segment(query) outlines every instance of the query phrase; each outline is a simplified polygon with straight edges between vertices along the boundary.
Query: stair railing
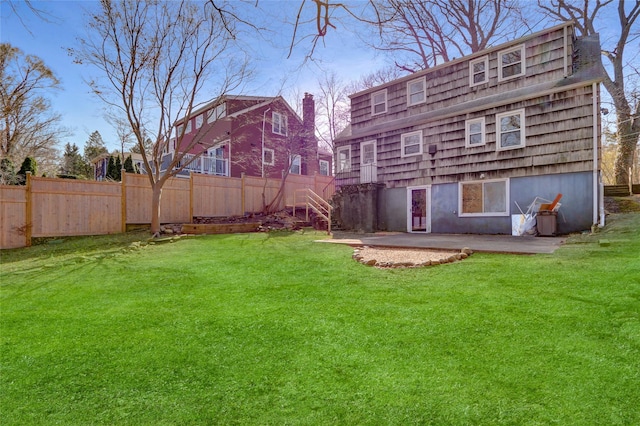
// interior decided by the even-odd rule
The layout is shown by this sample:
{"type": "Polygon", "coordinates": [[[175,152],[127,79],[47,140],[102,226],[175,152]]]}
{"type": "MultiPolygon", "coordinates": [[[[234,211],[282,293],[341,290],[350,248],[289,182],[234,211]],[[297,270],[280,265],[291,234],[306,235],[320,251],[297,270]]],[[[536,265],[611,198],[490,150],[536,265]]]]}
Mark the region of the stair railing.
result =
{"type": "Polygon", "coordinates": [[[324,199],[309,188],[304,189],[299,189],[294,192],[294,197],[293,214],[295,217],[295,211],[297,206],[304,206],[306,221],[309,222],[309,208],[320,217],[327,222],[327,233],[331,235],[331,213],[332,207],[329,202],[324,199]]]}

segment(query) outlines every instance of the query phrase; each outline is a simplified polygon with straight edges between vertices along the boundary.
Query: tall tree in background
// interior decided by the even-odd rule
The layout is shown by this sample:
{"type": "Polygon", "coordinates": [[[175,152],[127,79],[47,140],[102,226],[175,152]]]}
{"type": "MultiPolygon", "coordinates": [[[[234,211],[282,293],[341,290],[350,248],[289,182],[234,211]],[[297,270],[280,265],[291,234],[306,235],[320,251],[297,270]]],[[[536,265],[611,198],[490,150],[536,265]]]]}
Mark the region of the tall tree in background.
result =
{"type": "Polygon", "coordinates": [[[616,184],[627,184],[629,180],[629,171],[633,165],[634,153],[639,140],[640,128],[640,72],[637,53],[630,59],[625,58],[625,52],[629,42],[633,40],[637,43],[640,32],[636,22],[640,13],[640,1],[636,0],[627,3],[623,0],[596,0],[595,4],[587,0],[538,0],[539,7],[548,16],[560,21],[574,20],[578,31],[582,35],[597,34],[596,28],[601,20],[602,26],[610,30],[616,25],[619,30],[619,37],[609,46],[607,40],[601,40],[604,44],[602,54],[606,58],[604,86],[611,97],[615,108],[617,133],[617,148],[613,171],[616,184]],[[616,20],[612,20],[605,15],[605,9],[617,6],[616,20]]]}
{"type": "Polygon", "coordinates": [[[57,152],[56,147],[61,137],[68,133],[60,126],[61,116],[52,112],[49,100],[44,96],[47,92],[59,89],[59,81],[48,66],[38,57],[24,54],[21,50],[7,43],[0,43],[0,133],[0,156],[11,158],[15,164],[19,164],[27,155],[38,159],[41,164],[57,163],[57,152]]]}
{"type": "Polygon", "coordinates": [[[160,205],[163,185],[196,158],[183,162],[186,154],[204,140],[205,134],[198,134],[187,142],[183,132],[177,132],[176,123],[181,117],[192,118],[192,112],[205,102],[213,102],[240,85],[247,77],[246,60],[239,50],[233,48],[236,36],[236,15],[229,12],[234,6],[226,2],[197,3],[189,1],[157,2],[142,2],[101,0],[101,11],[90,16],[88,27],[88,38],[81,40],[81,48],[74,52],[78,62],[89,64],[97,68],[102,75],[102,80],[96,80],[91,85],[96,95],[126,118],[142,155],[145,169],[152,188],[152,204],[151,233],[158,234],[160,230],[160,205]],[[168,163],[163,165],[164,153],[172,139],[176,139],[177,150],[168,163]],[[144,148],[147,136],[153,139],[153,150],[148,154],[144,148]]]}
{"type": "Polygon", "coordinates": [[[77,145],[68,143],[67,142],[63,155],[62,163],[60,169],[61,174],[67,176],[72,176],[78,178],[85,179],[91,175],[91,167],[84,160],[77,145]]]}
{"type": "Polygon", "coordinates": [[[397,66],[410,72],[426,69],[462,56],[482,50],[497,42],[512,39],[518,33],[519,11],[516,0],[386,0],[377,2],[377,9],[381,11],[382,20],[381,42],[373,46],[377,49],[391,53],[397,66]]]}
{"type": "Polygon", "coordinates": [[[85,142],[83,156],[85,161],[90,164],[94,159],[103,154],[108,153],[105,143],[100,133],[97,130],[91,133],[87,141],[85,142]]]}
{"type": "Polygon", "coordinates": [[[401,77],[405,72],[394,66],[389,66],[365,75],[354,81],[348,82],[343,81],[335,72],[324,73],[318,80],[319,95],[316,103],[317,111],[316,131],[323,146],[333,151],[333,141],[350,124],[350,100],[349,96],[357,92],[383,84],[401,77]]]}

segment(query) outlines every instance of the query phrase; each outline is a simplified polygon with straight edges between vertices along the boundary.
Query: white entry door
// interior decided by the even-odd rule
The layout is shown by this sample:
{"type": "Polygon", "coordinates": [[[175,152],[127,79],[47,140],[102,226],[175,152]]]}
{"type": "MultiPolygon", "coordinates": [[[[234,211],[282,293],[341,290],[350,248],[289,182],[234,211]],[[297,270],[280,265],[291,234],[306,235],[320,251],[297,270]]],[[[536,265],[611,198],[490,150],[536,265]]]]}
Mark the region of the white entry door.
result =
{"type": "Polygon", "coordinates": [[[417,187],[407,187],[407,231],[414,233],[431,233],[431,210],[430,206],[431,192],[431,186],[421,186],[417,187]]]}
{"type": "Polygon", "coordinates": [[[360,146],[360,183],[372,183],[377,182],[376,148],[376,140],[371,141],[362,142],[360,146]]]}

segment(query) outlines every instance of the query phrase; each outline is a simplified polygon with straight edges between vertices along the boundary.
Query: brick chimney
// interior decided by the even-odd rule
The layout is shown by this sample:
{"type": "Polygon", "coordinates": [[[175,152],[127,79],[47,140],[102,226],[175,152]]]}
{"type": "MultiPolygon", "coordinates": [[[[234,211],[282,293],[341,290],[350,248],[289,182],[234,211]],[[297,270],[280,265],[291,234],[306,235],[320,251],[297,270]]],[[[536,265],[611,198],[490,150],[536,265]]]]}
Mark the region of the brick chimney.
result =
{"type": "Polygon", "coordinates": [[[310,135],[315,135],[315,102],[312,94],[306,93],[305,92],[303,100],[303,129],[305,134],[310,135]]]}

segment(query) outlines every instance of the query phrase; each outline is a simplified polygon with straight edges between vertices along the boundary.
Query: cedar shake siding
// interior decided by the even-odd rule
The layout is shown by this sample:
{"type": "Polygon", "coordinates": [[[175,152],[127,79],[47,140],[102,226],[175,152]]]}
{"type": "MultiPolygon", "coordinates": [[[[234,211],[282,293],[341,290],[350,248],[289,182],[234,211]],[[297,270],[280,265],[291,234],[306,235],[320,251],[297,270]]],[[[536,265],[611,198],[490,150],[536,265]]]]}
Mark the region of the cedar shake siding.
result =
{"type": "Polygon", "coordinates": [[[336,175],[336,186],[363,183],[378,183],[378,223],[367,228],[410,231],[408,187],[428,188],[427,208],[424,217],[428,219],[431,232],[511,233],[511,215],[520,213],[515,203],[525,209],[538,196],[552,200],[558,192],[563,194],[558,222],[559,233],[589,228],[597,215],[594,205],[599,167],[599,84],[602,79],[598,37],[576,39],[572,24],[564,24],[391,82],[351,96],[352,112],[351,126],[335,140],[336,163],[340,168],[340,152],[349,151],[349,168],[336,175]],[[504,192],[496,200],[500,208],[482,207],[482,195],[477,195],[478,206],[474,207],[466,193],[472,188],[485,188],[485,201],[492,182],[504,192]],[[383,97],[379,93],[386,93],[386,106],[376,105],[383,97]],[[361,149],[367,147],[367,157],[362,158],[361,149]]]}

